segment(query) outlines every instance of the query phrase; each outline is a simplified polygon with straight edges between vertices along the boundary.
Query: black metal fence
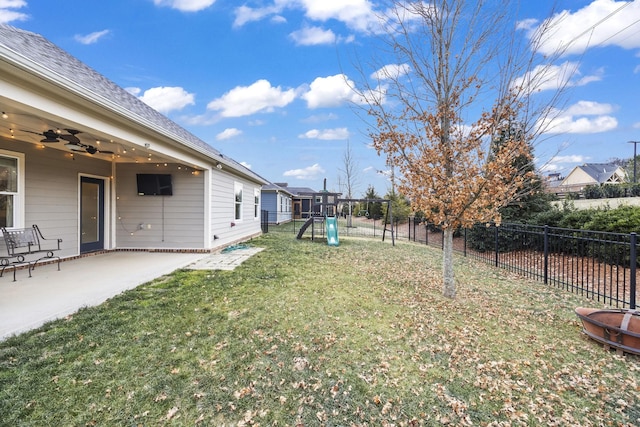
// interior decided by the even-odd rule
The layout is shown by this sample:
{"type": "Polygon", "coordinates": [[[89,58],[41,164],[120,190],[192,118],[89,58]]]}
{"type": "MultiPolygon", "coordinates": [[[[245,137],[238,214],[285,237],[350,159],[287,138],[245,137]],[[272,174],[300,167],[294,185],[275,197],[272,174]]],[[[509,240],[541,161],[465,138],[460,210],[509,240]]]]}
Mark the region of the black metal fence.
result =
{"type": "MultiPolygon", "coordinates": [[[[458,231],[454,235],[454,250],[468,257],[482,261],[518,274],[592,299],[611,306],[635,309],[637,300],[638,263],[639,243],[636,233],[625,234],[578,230],[520,224],[502,224],[487,226],[479,225],[471,229],[458,231]]],[[[411,218],[404,222],[396,221],[393,228],[395,240],[407,240],[441,248],[443,244],[443,232],[432,225],[411,218]]],[[[360,217],[339,218],[338,225],[340,236],[368,237],[382,239],[383,235],[391,242],[390,227],[382,221],[360,217]]],[[[268,215],[263,212],[263,231],[297,234],[307,219],[295,219],[276,225],[267,223],[268,215]]],[[[316,236],[323,237],[322,230],[318,230],[316,236]]]]}
{"type": "MultiPolygon", "coordinates": [[[[379,218],[368,218],[364,216],[352,216],[350,219],[345,216],[338,216],[338,227],[340,236],[361,237],[382,238],[385,233],[385,225],[383,220],[379,218]]],[[[275,216],[263,210],[262,213],[262,228],[263,232],[273,232],[288,233],[296,235],[308,220],[308,218],[304,218],[298,219],[294,218],[290,218],[277,224],[272,220],[275,216]]],[[[391,239],[389,224],[387,226],[386,238],[391,239]]],[[[323,237],[323,230],[318,228],[317,232],[320,237],[323,237]]]]}
{"type": "MultiPolygon", "coordinates": [[[[499,226],[478,225],[472,229],[462,230],[454,234],[454,249],[464,255],[516,273],[616,307],[637,308],[638,257],[639,240],[636,233],[624,234],[507,223],[499,226]]],[[[406,238],[412,241],[442,247],[444,234],[434,226],[411,219],[407,222],[395,224],[396,239],[406,238]]]]}

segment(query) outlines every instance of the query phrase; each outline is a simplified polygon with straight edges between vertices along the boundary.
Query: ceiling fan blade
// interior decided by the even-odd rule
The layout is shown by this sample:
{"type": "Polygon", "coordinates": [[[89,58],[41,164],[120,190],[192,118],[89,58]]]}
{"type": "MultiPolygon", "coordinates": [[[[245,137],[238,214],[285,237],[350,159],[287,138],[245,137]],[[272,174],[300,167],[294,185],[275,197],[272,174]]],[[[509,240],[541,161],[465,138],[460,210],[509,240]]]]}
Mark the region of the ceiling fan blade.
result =
{"type": "Polygon", "coordinates": [[[27,130],[21,129],[21,131],[41,136],[42,136],[46,137],[39,142],[47,143],[51,143],[60,142],[58,138],[59,135],[54,131],[50,129],[43,132],[42,133],[29,130],[27,130]]]}
{"type": "Polygon", "coordinates": [[[80,143],[80,139],[73,134],[59,134],[58,137],[72,143],[80,143]]]}

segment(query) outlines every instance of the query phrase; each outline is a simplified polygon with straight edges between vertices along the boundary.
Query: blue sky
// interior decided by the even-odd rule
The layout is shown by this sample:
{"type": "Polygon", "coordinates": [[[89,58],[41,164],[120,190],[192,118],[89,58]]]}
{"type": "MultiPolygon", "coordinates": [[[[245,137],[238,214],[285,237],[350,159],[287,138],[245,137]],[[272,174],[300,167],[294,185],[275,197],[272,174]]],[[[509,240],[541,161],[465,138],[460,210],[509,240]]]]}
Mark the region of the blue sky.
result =
{"type": "MultiPolygon", "coordinates": [[[[390,187],[385,162],[369,145],[367,125],[353,107],[354,96],[345,83],[346,78],[355,84],[362,78],[357,68],[376,52],[375,16],[384,6],[376,0],[115,0],[101,1],[87,0],[0,0],[0,21],[42,35],[143,100],[225,154],[242,163],[270,181],[321,189],[325,178],[329,189],[341,191],[338,178],[344,165],[343,157],[349,143],[357,168],[357,197],[371,184],[382,197],[390,187]]],[[[563,19],[548,45],[548,49],[572,39],[571,49],[556,63],[558,75],[564,70],[576,68],[554,131],[536,147],[537,165],[546,172],[568,173],[576,164],[604,162],[613,157],[631,158],[634,150],[630,140],[640,140],[640,1],[588,0],[559,0],[553,19],[563,19]]],[[[522,37],[549,17],[549,1],[524,1],[520,8],[522,37]]]]}

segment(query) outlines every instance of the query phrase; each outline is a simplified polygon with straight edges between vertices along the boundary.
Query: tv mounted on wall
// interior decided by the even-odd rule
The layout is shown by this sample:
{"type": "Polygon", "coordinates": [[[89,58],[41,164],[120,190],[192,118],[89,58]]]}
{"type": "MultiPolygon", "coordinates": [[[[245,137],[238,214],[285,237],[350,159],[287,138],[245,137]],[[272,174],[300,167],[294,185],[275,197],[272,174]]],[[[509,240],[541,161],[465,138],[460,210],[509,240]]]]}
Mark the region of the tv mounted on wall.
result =
{"type": "Polygon", "coordinates": [[[143,196],[149,195],[172,196],[172,176],[169,174],[137,174],[137,189],[138,195],[143,196]]]}

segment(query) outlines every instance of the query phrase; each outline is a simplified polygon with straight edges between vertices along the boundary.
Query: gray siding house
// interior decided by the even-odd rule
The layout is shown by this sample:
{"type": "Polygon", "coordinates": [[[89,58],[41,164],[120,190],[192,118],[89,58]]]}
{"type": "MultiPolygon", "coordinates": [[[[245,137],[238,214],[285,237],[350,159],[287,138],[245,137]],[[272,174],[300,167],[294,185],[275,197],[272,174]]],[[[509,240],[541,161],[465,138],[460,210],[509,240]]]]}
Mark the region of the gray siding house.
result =
{"type": "Polygon", "coordinates": [[[229,158],[84,64],[39,35],[0,24],[0,226],[10,228],[29,227],[36,223],[46,237],[63,238],[61,256],[66,257],[103,250],[140,250],[211,251],[260,234],[260,212],[261,186],[267,183],[262,177],[229,158]]]}
{"type": "Polygon", "coordinates": [[[282,186],[278,184],[271,183],[262,187],[262,210],[268,212],[268,224],[279,224],[291,221],[292,219],[292,193],[282,186]]]}

